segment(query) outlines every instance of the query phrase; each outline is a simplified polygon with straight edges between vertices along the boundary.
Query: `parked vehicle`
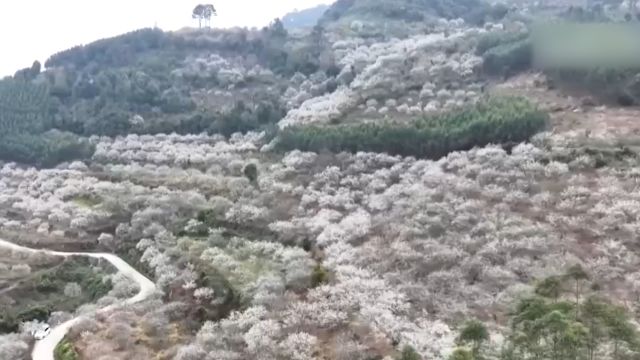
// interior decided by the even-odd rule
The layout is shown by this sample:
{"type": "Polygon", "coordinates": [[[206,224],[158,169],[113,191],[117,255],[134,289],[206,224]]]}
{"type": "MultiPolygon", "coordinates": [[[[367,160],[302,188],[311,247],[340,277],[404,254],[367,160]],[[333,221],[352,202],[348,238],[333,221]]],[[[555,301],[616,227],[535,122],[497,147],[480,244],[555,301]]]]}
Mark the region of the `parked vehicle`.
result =
{"type": "Polygon", "coordinates": [[[41,340],[48,336],[50,334],[51,330],[49,325],[47,324],[45,324],[42,328],[33,331],[32,334],[36,340],[41,340]]]}

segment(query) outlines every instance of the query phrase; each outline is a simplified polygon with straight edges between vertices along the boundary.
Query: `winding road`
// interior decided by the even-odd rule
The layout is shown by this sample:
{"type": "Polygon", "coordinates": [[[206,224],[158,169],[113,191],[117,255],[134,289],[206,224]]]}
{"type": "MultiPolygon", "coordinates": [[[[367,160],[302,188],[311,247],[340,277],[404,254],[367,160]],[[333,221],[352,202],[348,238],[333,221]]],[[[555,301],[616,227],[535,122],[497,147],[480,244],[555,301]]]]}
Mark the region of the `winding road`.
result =
{"type": "MultiPolygon", "coordinates": [[[[0,239],[0,248],[10,249],[18,251],[35,253],[42,252],[50,255],[66,257],[73,256],[84,256],[94,258],[100,258],[106,260],[118,269],[118,271],[137,283],[140,288],[138,294],[133,297],[98,310],[100,312],[104,312],[123,305],[136,303],[144,300],[150,297],[156,290],[155,284],[120,258],[112,254],[104,253],[89,253],[61,252],[49,250],[43,250],[33,249],[17,245],[0,239]]],[[[76,317],[51,329],[51,334],[42,340],[36,342],[32,354],[32,360],[54,360],[54,350],[58,343],[60,343],[72,326],[78,322],[80,318],[76,317]]]]}

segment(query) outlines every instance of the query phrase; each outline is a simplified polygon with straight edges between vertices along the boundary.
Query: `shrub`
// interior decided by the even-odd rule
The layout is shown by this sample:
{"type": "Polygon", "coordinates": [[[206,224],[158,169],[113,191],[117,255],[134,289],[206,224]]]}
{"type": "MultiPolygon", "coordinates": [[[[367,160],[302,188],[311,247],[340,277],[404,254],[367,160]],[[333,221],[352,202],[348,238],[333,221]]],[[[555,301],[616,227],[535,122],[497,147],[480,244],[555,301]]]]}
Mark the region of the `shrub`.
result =
{"type": "Polygon", "coordinates": [[[198,221],[203,223],[209,227],[213,227],[213,228],[221,226],[224,221],[224,213],[222,213],[213,209],[203,210],[199,211],[196,218],[198,221]]]}
{"type": "Polygon", "coordinates": [[[64,339],[55,347],[54,352],[54,360],[76,360],[80,358],[74,347],[68,339],[64,339]]]}
{"type": "Polygon", "coordinates": [[[449,359],[447,360],[474,360],[474,358],[470,350],[469,350],[465,348],[456,348],[449,357],[449,359]]]}
{"type": "Polygon", "coordinates": [[[37,306],[34,306],[19,313],[17,316],[18,323],[35,320],[42,321],[46,321],[51,313],[49,309],[37,306]]]}
{"type": "Polygon", "coordinates": [[[328,282],[329,280],[329,274],[327,270],[321,264],[317,264],[314,268],[311,277],[311,283],[312,287],[316,287],[328,282]]]}
{"type": "Polygon", "coordinates": [[[421,359],[420,355],[416,352],[414,348],[408,345],[403,348],[400,358],[398,359],[401,360],[421,360],[421,359]]]}
{"type": "Polygon", "coordinates": [[[472,106],[446,113],[423,118],[409,123],[402,124],[387,122],[333,126],[294,126],[283,129],[279,136],[278,149],[288,151],[295,149],[318,152],[326,150],[334,152],[385,152],[393,155],[412,156],[437,159],[453,151],[468,150],[476,146],[483,146],[493,143],[523,142],[544,127],[547,115],[523,98],[506,97],[489,99],[472,106]]]}
{"type": "Polygon", "coordinates": [[[258,178],[258,171],[257,166],[253,163],[248,163],[243,169],[243,173],[246,178],[252,183],[254,184],[257,182],[258,178]]]}
{"type": "Polygon", "coordinates": [[[475,320],[470,320],[465,324],[461,330],[457,341],[463,344],[471,343],[471,350],[474,358],[477,358],[479,355],[481,347],[484,342],[489,339],[489,335],[488,331],[486,327],[482,322],[475,320]]]}

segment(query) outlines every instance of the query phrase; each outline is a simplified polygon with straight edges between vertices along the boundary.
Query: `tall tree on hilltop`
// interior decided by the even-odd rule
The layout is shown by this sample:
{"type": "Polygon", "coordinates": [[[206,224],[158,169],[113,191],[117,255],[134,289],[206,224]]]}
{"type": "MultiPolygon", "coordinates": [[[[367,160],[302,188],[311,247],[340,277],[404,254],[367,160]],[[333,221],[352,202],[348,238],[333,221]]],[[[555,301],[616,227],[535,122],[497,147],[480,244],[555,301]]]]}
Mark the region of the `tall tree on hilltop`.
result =
{"type": "Polygon", "coordinates": [[[210,27],[210,23],[212,16],[216,16],[217,12],[213,4],[198,4],[194,9],[192,13],[192,18],[199,20],[199,28],[202,28],[203,19],[206,26],[210,27]]]}
{"type": "Polygon", "coordinates": [[[192,18],[195,19],[197,19],[199,23],[199,28],[202,28],[202,22],[203,18],[204,8],[202,4],[198,4],[193,10],[192,14],[192,18]]]}
{"type": "Polygon", "coordinates": [[[211,27],[211,20],[212,16],[217,16],[217,12],[213,4],[205,4],[204,7],[204,17],[206,26],[211,27]]]}

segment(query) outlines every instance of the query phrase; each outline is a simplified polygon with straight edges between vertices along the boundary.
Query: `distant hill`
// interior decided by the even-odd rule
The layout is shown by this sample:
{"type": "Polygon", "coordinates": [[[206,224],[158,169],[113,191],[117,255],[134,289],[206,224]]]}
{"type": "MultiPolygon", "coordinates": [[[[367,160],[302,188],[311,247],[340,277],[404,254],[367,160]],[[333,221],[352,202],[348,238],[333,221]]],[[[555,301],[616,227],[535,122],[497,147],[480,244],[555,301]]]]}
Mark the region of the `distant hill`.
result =
{"type": "Polygon", "coordinates": [[[338,0],[324,13],[320,21],[325,24],[338,21],[353,20],[376,21],[389,21],[398,20],[406,22],[422,22],[431,18],[447,18],[451,19],[461,17],[469,21],[475,16],[481,15],[488,5],[485,1],[479,0],[338,0]]]}
{"type": "Polygon", "coordinates": [[[443,18],[451,20],[461,18],[468,24],[481,27],[486,21],[498,21],[504,16],[505,8],[504,4],[492,4],[485,0],[338,0],[327,9],[317,23],[330,32],[336,34],[334,40],[353,35],[360,37],[374,39],[383,39],[392,37],[403,38],[416,34],[430,33],[443,18]]]}
{"type": "Polygon", "coordinates": [[[309,28],[315,26],[324,13],[330,6],[322,4],[315,7],[297,11],[294,11],[287,14],[281,19],[286,29],[309,28]]]}

